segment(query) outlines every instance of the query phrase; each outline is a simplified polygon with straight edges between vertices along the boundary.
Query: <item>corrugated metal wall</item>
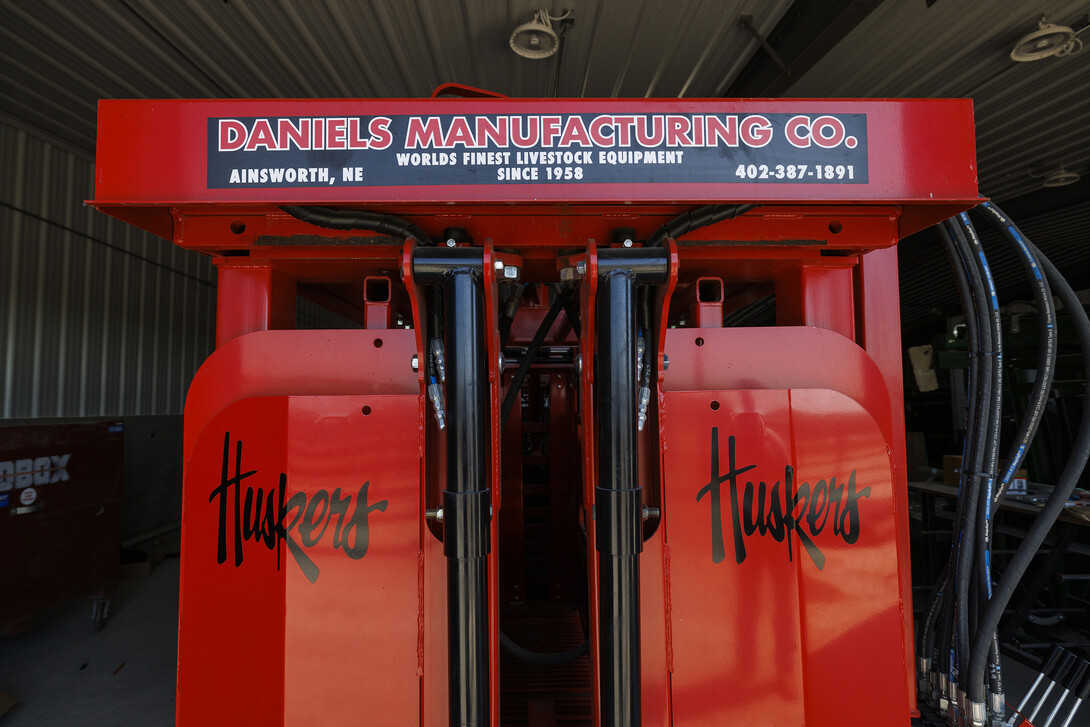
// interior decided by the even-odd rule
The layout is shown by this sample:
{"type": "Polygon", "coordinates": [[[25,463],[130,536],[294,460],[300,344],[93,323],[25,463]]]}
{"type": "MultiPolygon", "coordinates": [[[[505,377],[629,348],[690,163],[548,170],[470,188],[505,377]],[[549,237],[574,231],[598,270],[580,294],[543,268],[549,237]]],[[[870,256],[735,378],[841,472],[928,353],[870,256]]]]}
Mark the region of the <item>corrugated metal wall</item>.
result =
{"type": "Polygon", "coordinates": [[[182,413],[185,392],[198,366],[214,349],[215,271],[207,260],[106,216],[81,203],[93,196],[94,163],[0,122],[0,157],[4,173],[0,177],[0,414],[3,418],[109,416],[182,413]]]}

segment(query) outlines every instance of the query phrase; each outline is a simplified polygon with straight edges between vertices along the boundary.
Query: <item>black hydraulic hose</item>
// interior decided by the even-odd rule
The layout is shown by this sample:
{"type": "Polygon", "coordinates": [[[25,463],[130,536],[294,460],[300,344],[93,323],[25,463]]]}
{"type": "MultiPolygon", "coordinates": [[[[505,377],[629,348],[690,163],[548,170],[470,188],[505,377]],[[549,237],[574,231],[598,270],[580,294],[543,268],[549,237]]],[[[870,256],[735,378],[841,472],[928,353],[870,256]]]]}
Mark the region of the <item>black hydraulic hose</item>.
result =
{"type": "Polygon", "coordinates": [[[543,343],[545,338],[559,314],[573,293],[574,288],[568,287],[556,297],[542,321],[521,362],[501,407],[501,428],[505,425],[515,404],[519,400],[521,385],[527,374],[532,361],[543,343]]]}
{"type": "Polygon", "coordinates": [[[944,587],[935,589],[945,593],[942,603],[942,633],[937,649],[932,654],[932,662],[941,674],[947,674],[956,679],[956,654],[953,645],[955,637],[954,616],[956,609],[956,595],[953,587],[957,555],[960,544],[960,534],[964,532],[964,524],[967,483],[964,477],[965,464],[971,461],[977,411],[971,400],[978,390],[978,377],[980,344],[977,323],[976,302],[972,294],[967,271],[951,232],[944,221],[937,226],[944,243],[945,249],[955,276],[965,318],[967,335],[967,350],[969,354],[969,374],[965,437],[962,454],[963,470],[955,514],[955,536],[952,540],[950,558],[945,572],[944,587]]]}
{"type": "MultiPolygon", "coordinates": [[[[1039,324],[1039,347],[1034,386],[1025,415],[1014,438],[1006,458],[1007,464],[995,488],[990,505],[989,520],[997,512],[1001,498],[1008,488],[1022,462],[1039,426],[1054,378],[1057,333],[1055,325],[1055,307],[1050,287],[1033,253],[1028,247],[1020,230],[992,203],[986,202],[979,206],[991,223],[1001,230],[1020,253],[1020,258],[1034,288],[1039,324]]],[[[1002,673],[999,664],[999,651],[998,634],[994,634],[989,654],[989,681],[992,694],[1003,694],[1002,673]]],[[[991,585],[989,580],[986,584],[989,598],[991,597],[991,585]]],[[[985,568],[990,572],[990,562],[985,562],[985,568]]]]}
{"type": "Polygon", "coordinates": [[[1079,481],[1090,454],[1090,319],[1074,291],[1051,262],[1029,240],[1024,240],[1042,267],[1053,289],[1069,312],[1075,329],[1083,358],[1084,374],[1087,387],[1079,430],[1069,459],[1057,484],[1011,560],[995,589],[982,617],[973,640],[966,683],[966,690],[971,701],[982,703],[985,697],[984,676],[992,635],[1015,589],[1079,481]]]}
{"type": "Polygon", "coordinates": [[[429,246],[434,244],[416,225],[393,215],[354,210],[334,209],[316,206],[282,206],[281,210],[304,222],[328,229],[345,230],[368,230],[405,238],[414,238],[420,245],[429,246]]]}
{"type": "MultiPolygon", "coordinates": [[[[953,646],[954,596],[952,585],[957,549],[960,542],[958,535],[962,530],[962,521],[964,517],[964,499],[960,496],[965,486],[959,482],[959,496],[956,502],[954,522],[954,534],[951,543],[950,553],[944,575],[935,589],[937,598],[939,592],[944,593],[941,602],[940,622],[941,635],[931,655],[933,664],[940,675],[956,674],[955,663],[956,659],[953,646]]],[[[950,234],[943,223],[938,228],[943,240],[948,258],[955,273],[965,315],[969,352],[975,351],[978,345],[972,300],[965,271],[950,234]]],[[[967,461],[972,428],[969,424],[975,414],[967,399],[965,436],[962,453],[962,462],[967,461]]],[[[969,375],[968,390],[971,394],[976,388],[976,356],[971,356],[969,360],[969,375]]]]}
{"type": "Polygon", "coordinates": [[[1057,343],[1056,314],[1053,296],[1046,276],[1042,273],[1036,257],[1027,245],[1027,240],[1020,230],[1000,209],[990,202],[984,202],[978,208],[1018,248],[1024,266],[1033,283],[1039,322],[1039,347],[1035,381],[1027,412],[1013,441],[1006,460],[1007,464],[993,497],[992,506],[993,515],[998,510],[999,502],[1022,462],[1039,426],[1050,392],[1055,373],[1055,360],[1057,343]]]}
{"type": "MultiPolygon", "coordinates": [[[[968,485],[962,495],[965,500],[964,526],[960,536],[960,543],[953,577],[956,595],[955,612],[958,677],[969,661],[969,645],[972,632],[969,623],[969,589],[972,583],[973,563],[976,552],[978,504],[980,497],[980,481],[985,461],[985,442],[992,412],[989,405],[993,396],[993,370],[985,357],[978,365],[979,388],[975,397],[976,420],[968,476],[965,461],[962,467],[962,482],[968,485]]],[[[951,223],[949,227],[963,260],[976,304],[979,341],[983,357],[993,352],[992,329],[982,321],[986,297],[984,283],[973,253],[960,227],[951,223]]]]}
{"type": "Polygon", "coordinates": [[[696,229],[728,219],[732,219],[758,206],[751,204],[732,205],[726,204],[709,205],[683,213],[658,229],[651,236],[646,243],[648,247],[660,247],[668,236],[675,239],[696,229]]]}
{"type": "Polygon", "coordinates": [[[509,337],[509,332],[526,287],[526,285],[521,283],[515,283],[511,289],[508,297],[505,301],[502,312],[499,318],[499,327],[500,343],[501,347],[506,345],[509,337]]]}
{"type": "Polygon", "coordinates": [[[970,339],[970,399],[966,427],[966,442],[963,452],[961,483],[955,520],[955,535],[952,545],[949,597],[944,603],[943,636],[940,645],[949,647],[948,671],[951,682],[957,681],[960,670],[968,657],[968,588],[970,583],[978,496],[977,479],[971,475],[979,470],[982,459],[980,437],[987,414],[984,393],[987,389],[985,371],[980,354],[988,348],[987,333],[979,324],[979,309],[983,287],[969,258],[964,239],[950,223],[944,223],[939,228],[947,247],[959,284],[964,284],[962,297],[970,339]]]}
{"type": "Polygon", "coordinates": [[[528,663],[547,666],[559,665],[573,661],[589,653],[589,641],[585,641],[577,647],[559,653],[545,653],[533,652],[518,645],[501,630],[500,635],[501,646],[505,652],[512,656],[528,663]]]}
{"type": "MultiPolygon", "coordinates": [[[[577,339],[581,339],[581,327],[579,311],[575,301],[569,296],[563,301],[564,309],[570,324],[577,339]]],[[[554,284],[554,290],[556,295],[560,295],[564,286],[560,284],[554,284]]]]}
{"type": "MultiPolygon", "coordinates": [[[[992,339],[992,350],[983,363],[992,370],[991,408],[990,418],[986,432],[983,472],[987,485],[978,502],[976,547],[976,571],[978,575],[979,599],[972,612],[974,633],[976,628],[975,619],[980,604],[986,603],[991,594],[991,571],[990,560],[992,533],[991,525],[992,511],[991,503],[996,484],[1001,427],[1002,399],[1002,321],[994,281],[977,233],[967,215],[963,213],[956,218],[967,237],[982,278],[987,285],[985,303],[982,309],[987,312],[986,320],[989,325],[992,339]]],[[[992,645],[989,654],[989,687],[994,695],[1002,692],[999,664],[998,634],[993,634],[992,645]]]]}
{"type": "Polygon", "coordinates": [[[950,565],[948,560],[938,578],[929,599],[923,626],[920,635],[919,655],[931,659],[931,664],[938,667],[932,655],[935,642],[934,629],[944,601],[950,565]]]}

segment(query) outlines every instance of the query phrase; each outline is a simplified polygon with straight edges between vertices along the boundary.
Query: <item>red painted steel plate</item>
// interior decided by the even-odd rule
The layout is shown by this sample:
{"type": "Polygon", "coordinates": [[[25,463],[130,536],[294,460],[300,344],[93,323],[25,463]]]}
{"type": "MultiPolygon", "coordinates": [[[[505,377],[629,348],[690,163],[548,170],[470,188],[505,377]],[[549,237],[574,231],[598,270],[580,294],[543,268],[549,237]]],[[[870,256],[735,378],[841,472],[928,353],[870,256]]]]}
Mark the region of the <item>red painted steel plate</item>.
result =
{"type": "Polygon", "coordinates": [[[771,390],[674,392],[665,394],[666,539],[670,549],[670,580],[673,724],[880,725],[907,724],[909,712],[899,592],[891,461],[880,428],[861,405],[839,392],[819,389],[771,390]]]}
{"type": "Polygon", "coordinates": [[[193,448],[185,479],[177,719],[181,725],[290,724],[419,724],[419,592],[420,508],[416,394],[389,395],[249,398],[233,403],[211,419],[193,448]]]}
{"type": "Polygon", "coordinates": [[[259,331],[226,342],[201,367],[187,395],[178,692],[178,724],[327,723],[358,724],[361,713],[376,715],[389,724],[419,723],[420,693],[420,400],[418,379],[407,363],[416,348],[415,332],[402,330],[361,331],[259,331]],[[249,486],[279,497],[281,473],[287,476],[285,538],[242,540],[243,563],[235,567],[235,485],[225,503],[224,562],[219,564],[219,497],[214,493],[224,478],[224,443],[230,432],[227,479],[235,477],[235,448],[243,441],[241,472],[250,472],[238,494],[244,517],[249,486]],[[386,507],[368,512],[368,552],[356,559],[361,540],[347,537],[338,516],[322,519],[322,511],[351,497],[346,516],[354,514],[365,482],[368,508],[385,501],[386,507]],[[304,558],[297,558],[285,539],[290,531],[304,558]],[[304,522],[334,520],[312,531],[304,522]]]}

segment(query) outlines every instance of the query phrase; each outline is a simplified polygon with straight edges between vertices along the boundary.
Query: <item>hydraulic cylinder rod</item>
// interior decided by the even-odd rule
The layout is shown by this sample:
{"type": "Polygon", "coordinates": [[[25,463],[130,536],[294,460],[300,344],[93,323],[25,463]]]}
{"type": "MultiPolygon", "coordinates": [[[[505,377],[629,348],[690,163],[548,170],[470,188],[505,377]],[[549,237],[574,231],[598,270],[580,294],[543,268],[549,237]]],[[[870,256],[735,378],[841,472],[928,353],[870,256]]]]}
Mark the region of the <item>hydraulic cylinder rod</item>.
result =
{"type": "Polygon", "coordinates": [[[483,727],[489,723],[489,666],[487,613],[487,557],[489,550],[490,497],[488,488],[489,436],[488,381],[484,341],[482,292],[477,273],[467,268],[456,268],[446,274],[444,286],[447,409],[449,418],[447,434],[447,486],[444,492],[444,547],[448,569],[448,627],[450,682],[450,723],[459,727],[483,727]]]}
{"type": "MultiPolygon", "coordinates": [[[[639,580],[639,554],[642,550],[642,497],[638,480],[637,437],[637,285],[667,282],[669,275],[669,260],[665,249],[605,249],[598,252],[597,321],[597,367],[596,388],[598,423],[598,484],[595,491],[596,545],[599,567],[599,657],[601,726],[606,727],[637,727],[641,724],[639,580]]],[[[653,342],[648,342],[647,356],[653,356],[653,342]]]]}
{"type": "Polygon", "coordinates": [[[491,517],[489,482],[490,462],[490,415],[482,281],[483,255],[478,248],[417,248],[413,254],[413,274],[418,283],[440,284],[443,290],[447,456],[446,487],[443,492],[444,550],[447,561],[449,688],[449,721],[452,727],[484,727],[489,724],[489,678],[487,560],[490,549],[489,525],[491,517]]]}
{"type": "Polygon", "coordinates": [[[639,554],[642,549],[642,499],[637,479],[636,278],[630,270],[612,270],[599,277],[597,305],[598,395],[598,485],[595,491],[600,604],[599,611],[601,698],[601,724],[605,727],[623,727],[640,725],[639,554]]]}

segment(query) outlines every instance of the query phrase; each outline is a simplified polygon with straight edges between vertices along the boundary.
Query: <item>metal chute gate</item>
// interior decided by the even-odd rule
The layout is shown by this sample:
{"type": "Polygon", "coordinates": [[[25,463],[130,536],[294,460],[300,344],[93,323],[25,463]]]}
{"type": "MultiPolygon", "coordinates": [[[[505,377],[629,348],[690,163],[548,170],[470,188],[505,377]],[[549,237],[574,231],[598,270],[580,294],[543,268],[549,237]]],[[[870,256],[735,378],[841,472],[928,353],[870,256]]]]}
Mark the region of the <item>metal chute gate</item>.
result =
{"type": "Polygon", "coordinates": [[[977,203],[972,107],[964,100],[534,100],[483,98],[412,100],[108,101],[100,103],[96,208],[212,257],[218,268],[217,348],[199,371],[187,396],[178,693],[178,724],[547,724],[549,720],[600,725],[908,724],[915,698],[896,242],[977,203]],[[341,324],[300,330],[300,300],[341,324]]]}

